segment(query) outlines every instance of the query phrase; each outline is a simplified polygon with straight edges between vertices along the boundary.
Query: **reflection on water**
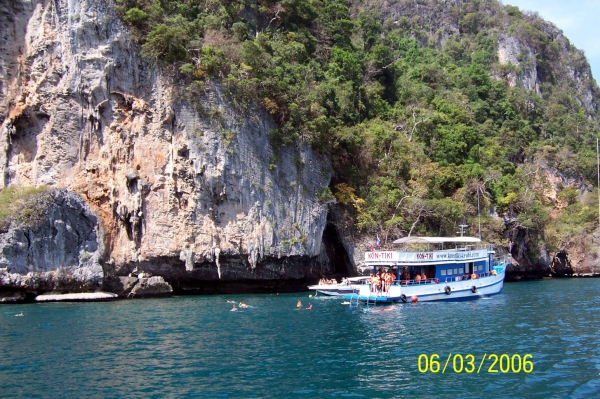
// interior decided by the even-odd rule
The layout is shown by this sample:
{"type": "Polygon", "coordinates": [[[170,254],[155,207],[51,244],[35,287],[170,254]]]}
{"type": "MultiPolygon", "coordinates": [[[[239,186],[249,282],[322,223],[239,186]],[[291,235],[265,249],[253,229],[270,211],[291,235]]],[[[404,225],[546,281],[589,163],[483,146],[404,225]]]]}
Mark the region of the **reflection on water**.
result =
{"type": "Polygon", "coordinates": [[[338,298],[310,297],[305,293],[277,295],[187,297],[153,300],[136,300],[105,303],[33,304],[0,307],[0,387],[3,397],[30,396],[55,397],[281,397],[481,397],[572,397],[587,398],[600,396],[600,356],[598,309],[598,280],[581,279],[507,284],[502,295],[470,302],[400,304],[385,306],[347,306],[338,298]],[[530,373],[487,373],[490,363],[484,364],[480,373],[454,373],[451,365],[444,373],[419,373],[418,356],[438,354],[442,364],[451,354],[472,355],[479,362],[484,354],[533,355],[534,370],[530,373]],[[227,300],[243,301],[256,307],[232,312],[227,300]],[[295,310],[298,298],[306,305],[313,303],[313,310],[295,310]]]}

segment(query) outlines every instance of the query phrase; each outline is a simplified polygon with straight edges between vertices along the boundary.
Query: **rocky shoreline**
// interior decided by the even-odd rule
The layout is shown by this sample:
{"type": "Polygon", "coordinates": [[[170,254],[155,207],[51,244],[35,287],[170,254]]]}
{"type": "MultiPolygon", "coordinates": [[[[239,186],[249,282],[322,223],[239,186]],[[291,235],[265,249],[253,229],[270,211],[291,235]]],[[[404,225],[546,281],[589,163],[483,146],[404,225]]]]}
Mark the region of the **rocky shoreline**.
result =
{"type": "Polygon", "coordinates": [[[161,276],[145,277],[133,277],[128,276],[110,279],[100,288],[93,292],[82,292],[63,290],[46,291],[42,290],[37,290],[26,285],[16,289],[7,285],[0,286],[0,303],[39,302],[70,301],[100,301],[131,298],[168,297],[173,294],[173,289],[161,276]]]}
{"type": "MultiPolygon", "coordinates": [[[[86,202],[79,194],[61,188],[39,194],[44,205],[38,219],[30,223],[12,223],[8,230],[0,233],[0,302],[5,303],[35,300],[38,295],[48,294],[55,295],[102,292],[114,293],[119,298],[165,297],[174,294],[203,294],[301,291],[312,281],[332,272],[322,265],[327,262],[318,256],[294,255],[288,249],[287,254],[263,255],[261,259],[254,259],[223,251],[216,245],[208,255],[195,253],[191,250],[177,251],[171,255],[144,259],[140,254],[137,261],[117,264],[107,250],[106,242],[109,238],[99,220],[86,202]]],[[[347,269],[342,274],[352,274],[347,269]]]]}

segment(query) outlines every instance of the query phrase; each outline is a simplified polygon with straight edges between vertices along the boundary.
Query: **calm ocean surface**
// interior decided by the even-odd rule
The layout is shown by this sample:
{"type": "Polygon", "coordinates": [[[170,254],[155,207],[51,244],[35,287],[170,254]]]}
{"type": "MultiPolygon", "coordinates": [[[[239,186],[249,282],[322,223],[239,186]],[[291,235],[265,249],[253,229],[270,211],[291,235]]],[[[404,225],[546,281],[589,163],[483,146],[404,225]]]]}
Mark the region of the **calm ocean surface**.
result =
{"type": "MultiPolygon", "coordinates": [[[[308,293],[274,295],[204,296],[122,301],[103,303],[61,303],[0,306],[0,397],[99,398],[197,397],[206,398],[324,398],[392,398],[399,397],[428,398],[600,398],[600,279],[570,279],[506,284],[503,293],[489,299],[451,303],[427,303],[349,307],[340,303],[344,300],[319,296],[310,298],[308,293]],[[512,371],[505,358],[495,364],[496,373],[488,372],[493,360],[488,360],[491,354],[516,356],[514,368],[526,354],[531,354],[534,369],[529,373],[512,371]],[[440,372],[419,372],[420,354],[440,356],[440,372]],[[227,300],[243,301],[256,307],[232,313],[227,300]],[[473,355],[475,368],[479,367],[484,354],[486,358],[479,373],[468,373],[467,354],[473,355]],[[298,298],[307,306],[311,301],[314,310],[295,311],[298,298]],[[464,358],[463,372],[459,373],[451,367],[454,361],[460,369],[460,355],[464,358]],[[443,374],[442,369],[450,353],[453,357],[443,374]]],[[[428,368],[421,356],[421,368],[428,368]]]]}

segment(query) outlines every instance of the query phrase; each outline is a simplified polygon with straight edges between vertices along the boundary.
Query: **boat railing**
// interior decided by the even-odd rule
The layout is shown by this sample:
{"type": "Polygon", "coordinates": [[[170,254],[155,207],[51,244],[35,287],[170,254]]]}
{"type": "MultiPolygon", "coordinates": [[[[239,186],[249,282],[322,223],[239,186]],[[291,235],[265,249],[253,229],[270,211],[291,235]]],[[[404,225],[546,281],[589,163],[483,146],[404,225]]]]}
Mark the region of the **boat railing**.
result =
{"type": "Polygon", "coordinates": [[[493,251],[494,249],[494,245],[492,244],[473,244],[471,245],[457,246],[454,248],[448,248],[442,250],[444,251],[465,251],[484,250],[493,251]]]}
{"type": "MultiPolygon", "coordinates": [[[[448,247],[433,249],[428,249],[428,251],[440,252],[453,251],[467,251],[484,250],[493,251],[495,247],[494,244],[474,244],[470,245],[464,245],[460,246],[448,247]]],[[[398,248],[392,248],[388,247],[385,249],[378,249],[376,250],[398,251],[398,248]]],[[[423,251],[408,250],[404,251],[402,250],[399,252],[421,252],[423,251]]]]}
{"type": "Polygon", "coordinates": [[[394,285],[399,285],[403,286],[410,285],[417,285],[434,284],[439,283],[439,279],[433,278],[426,278],[428,279],[414,280],[396,280],[394,281],[394,285]]]}
{"type": "Polygon", "coordinates": [[[446,278],[444,282],[446,283],[460,281],[476,280],[482,278],[496,276],[497,272],[495,270],[491,270],[493,271],[480,272],[469,275],[460,276],[448,277],[446,278]]]}

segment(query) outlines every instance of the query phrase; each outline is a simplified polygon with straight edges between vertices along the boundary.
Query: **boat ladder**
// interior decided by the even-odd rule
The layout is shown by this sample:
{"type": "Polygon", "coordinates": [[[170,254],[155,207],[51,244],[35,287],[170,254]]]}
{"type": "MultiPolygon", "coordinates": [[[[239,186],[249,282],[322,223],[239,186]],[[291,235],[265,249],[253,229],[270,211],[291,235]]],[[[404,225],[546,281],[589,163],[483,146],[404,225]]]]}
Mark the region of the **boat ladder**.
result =
{"type": "MultiPolygon", "coordinates": [[[[358,294],[356,294],[356,304],[353,306],[357,307],[359,306],[360,300],[360,295],[358,294]]],[[[352,299],[354,299],[354,294],[353,294],[350,301],[351,303],[350,305],[352,306],[352,299]]]]}
{"type": "Polygon", "coordinates": [[[369,294],[366,299],[366,302],[367,306],[370,305],[376,305],[377,303],[377,295],[376,293],[372,296],[369,292],[369,294]],[[371,301],[372,298],[372,303],[371,301]]]}

